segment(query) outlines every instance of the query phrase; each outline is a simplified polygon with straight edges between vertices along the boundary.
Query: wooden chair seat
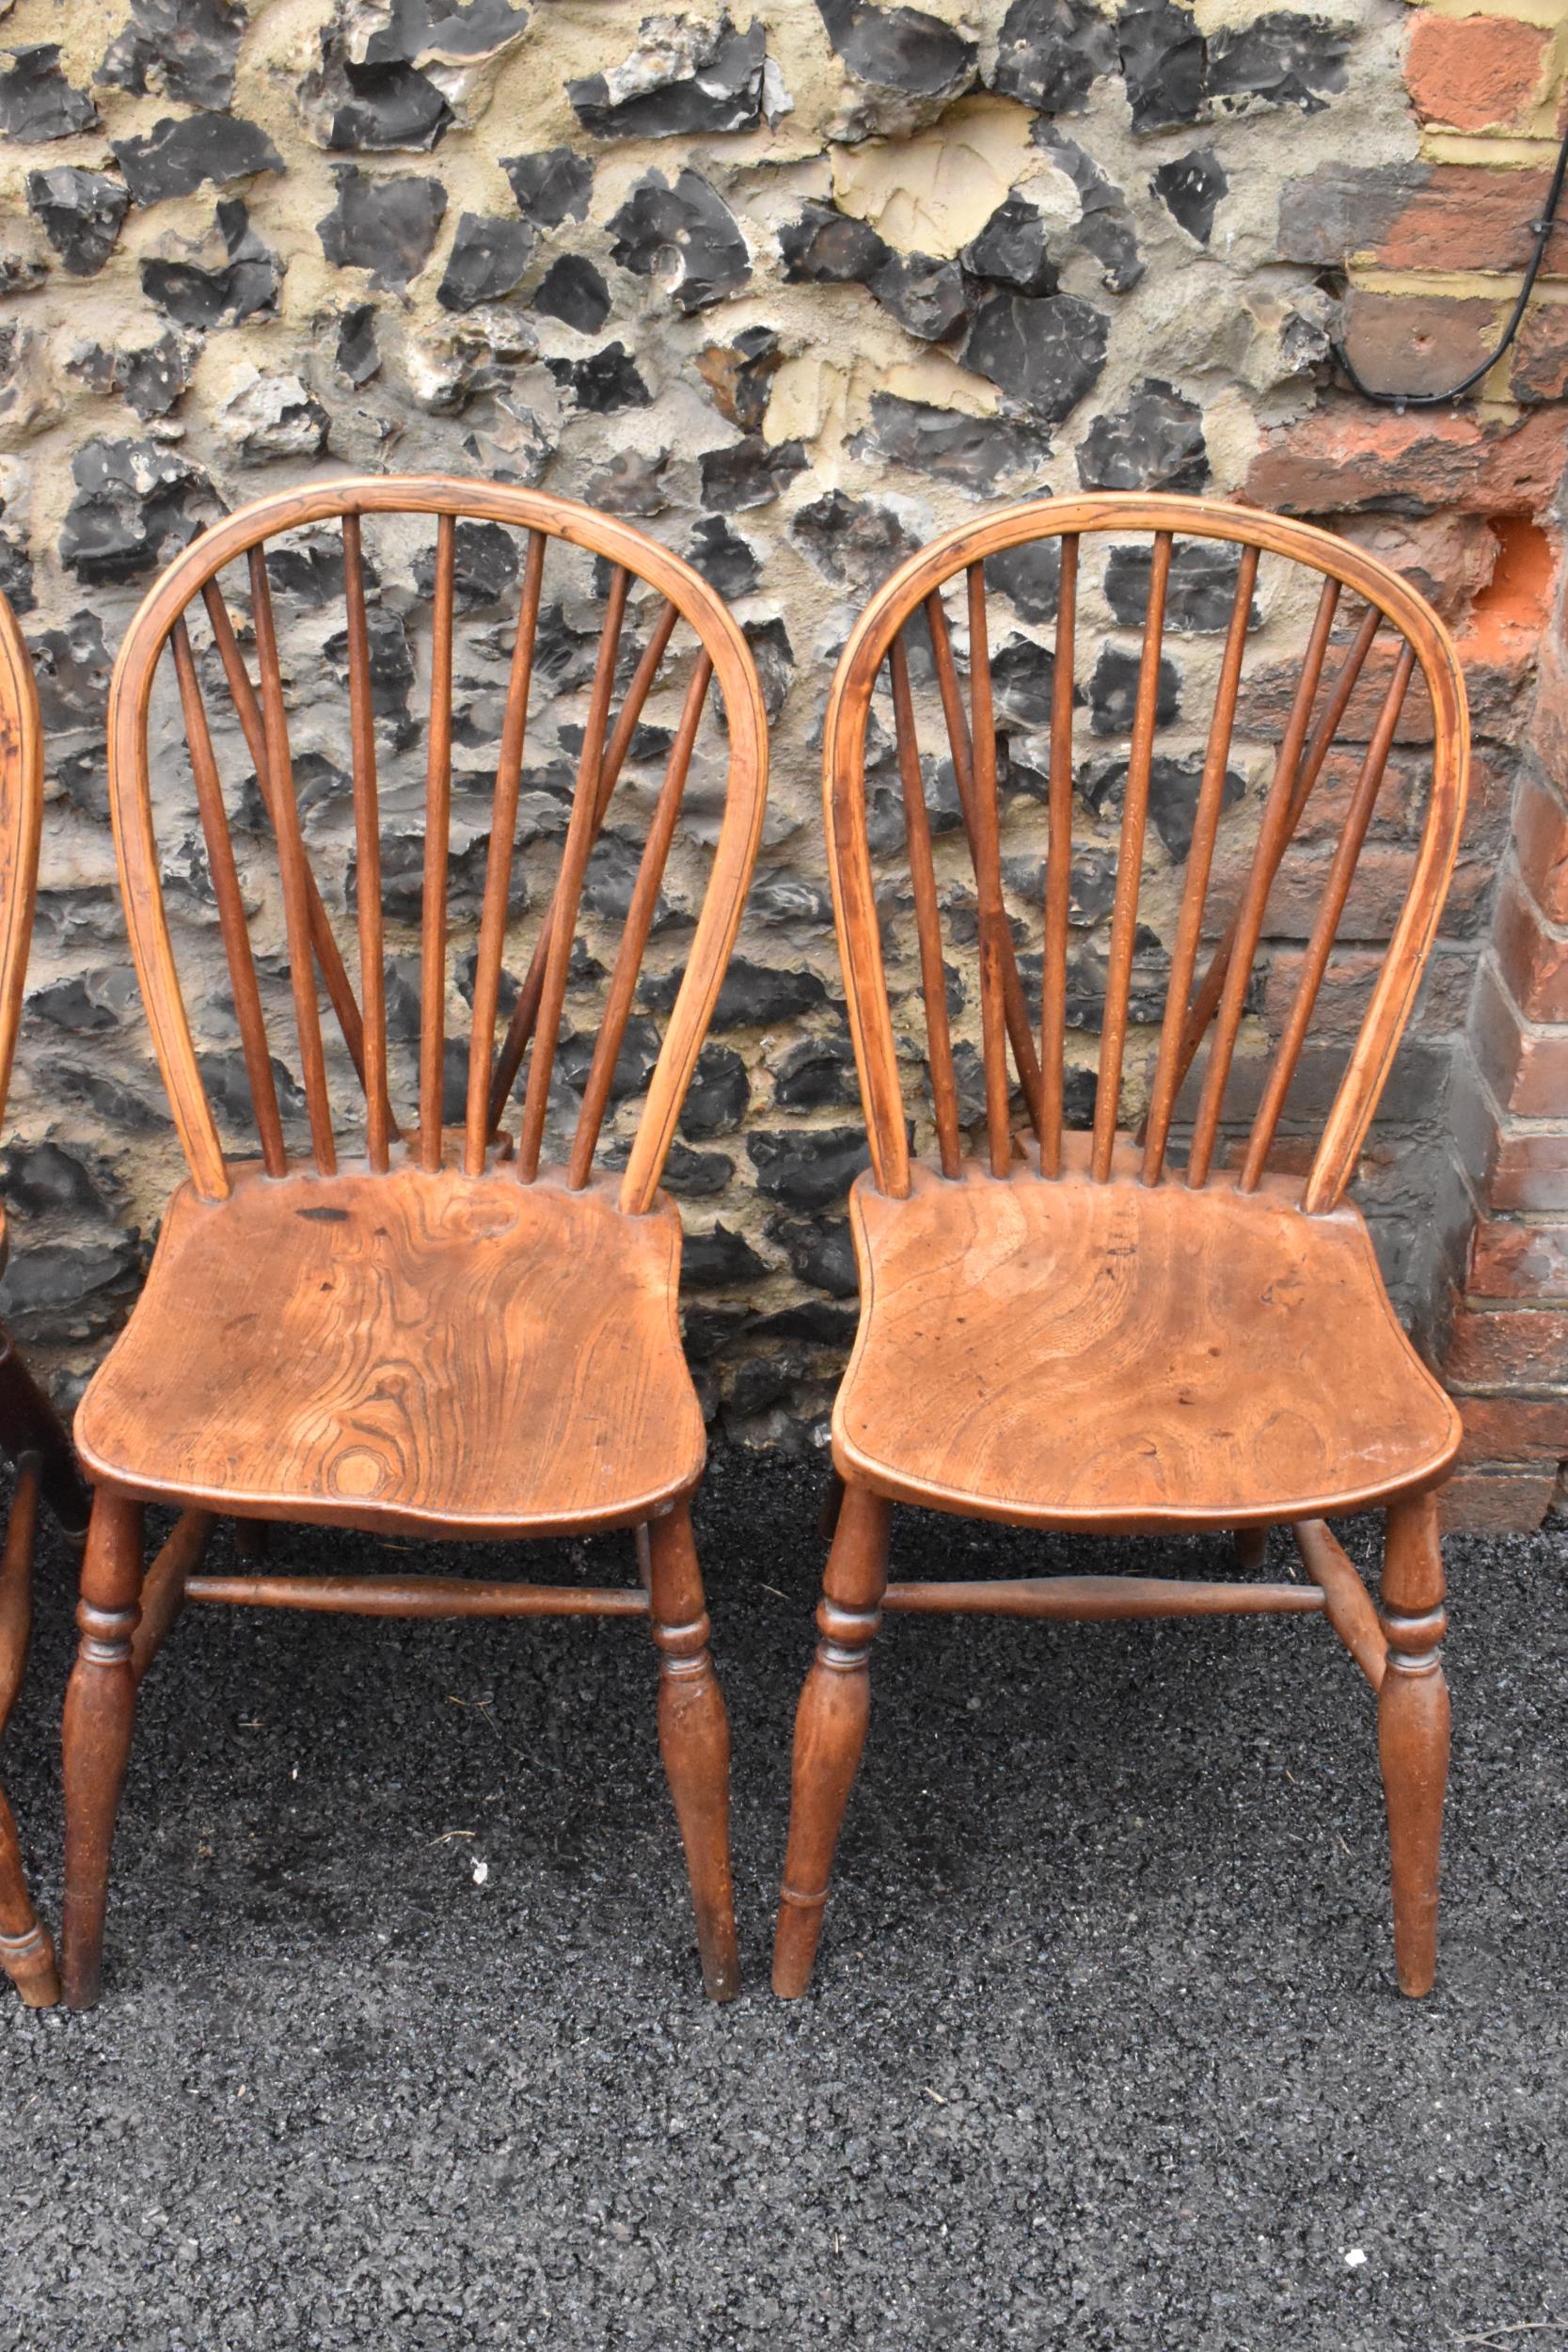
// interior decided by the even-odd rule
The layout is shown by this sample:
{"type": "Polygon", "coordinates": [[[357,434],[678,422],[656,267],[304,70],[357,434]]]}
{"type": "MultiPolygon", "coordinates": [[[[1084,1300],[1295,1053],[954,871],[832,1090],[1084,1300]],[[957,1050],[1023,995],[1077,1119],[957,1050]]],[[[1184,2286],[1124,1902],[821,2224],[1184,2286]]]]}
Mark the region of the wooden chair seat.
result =
{"type": "Polygon", "coordinates": [[[1060,1180],[996,1179],[969,1160],[955,1183],[916,1163],[907,1199],[888,1199],[861,1178],[850,1203],[864,1300],[860,1338],[833,1420],[839,1470],[895,1501],[1026,1524],[1104,1530],[1108,1524],[1225,1526],[1351,1512],[1441,1474],[1460,1440],[1459,1416],[1398,1326],[1363,1221],[1353,1206],[1308,1217],[1296,1207],[1300,1179],[1270,1178],[1249,1195],[1218,1177],[1203,1189],[1137,1181],[1138,1152],[1123,1143],[1109,1183],[1089,1181],[1087,1137],[1067,1136],[1060,1180]]]}
{"type": "Polygon", "coordinates": [[[170,1201],[142,1299],[78,1408],[78,1441],[91,1475],[143,1499],[208,1506],[220,1513],[459,1536],[539,1535],[643,1521],[695,1486],[705,1456],[702,1414],[683,1359],[674,1309],[681,1230],[672,1203],[634,1216],[617,1208],[619,1178],[601,1174],[575,1192],[546,1173],[526,1185],[503,1168],[479,1177],[403,1169],[270,1177],[239,1168],[228,1199],[203,1201],[186,1184],[170,1201]]]}

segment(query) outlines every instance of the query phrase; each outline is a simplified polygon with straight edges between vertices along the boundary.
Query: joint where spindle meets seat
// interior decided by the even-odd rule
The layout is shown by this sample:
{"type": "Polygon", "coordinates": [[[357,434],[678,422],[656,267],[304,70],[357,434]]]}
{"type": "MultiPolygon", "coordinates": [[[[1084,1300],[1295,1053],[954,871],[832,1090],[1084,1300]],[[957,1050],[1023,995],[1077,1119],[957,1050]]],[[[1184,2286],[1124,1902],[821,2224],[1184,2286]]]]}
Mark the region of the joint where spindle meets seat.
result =
{"type": "Polygon", "coordinates": [[[1458,845],[1468,764],[1465,692],[1451,641],[1418,591],[1357,546],[1294,519],[1178,495],[1106,494],[1036,500],[963,523],[908,558],[876,592],[847,635],[828,699],[823,798],[838,936],[871,1159],[848,1203],[862,1294],[859,1332],[832,1421],[838,1501],[823,1608],[857,1633],[820,1645],[799,1706],[790,1839],[773,1981],[792,1996],[809,1980],[825,1895],[828,1868],[865,1734],[869,1656],[879,1613],[996,1613],[1049,1619],[1248,1613],[1323,1615],[1377,1692],[1393,1866],[1397,1975],[1409,1993],[1431,1985],[1448,1704],[1437,1661],[1442,1579],[1433,1502],[1460,1441],[1458,1414],[1400,1326],[1349,1187],[1432,946],[1458,845]],[[1228,1534],[1245,1564],[1272,1524],[1293,1527],[1309,1581],[1299,1587],[1109,1578],[889,1584],[889,1519],[895,1502],[1057,1532],[1228,1534]],[[1315,1137],[1298,1098],[1307,1045],[1397,744],[1426,760],[1430,787],[1393,930],[1315,1137]],[[1257,992],[1287,875],[1297,897],[1316,884],[1292,987],[1276,1015],[1257,992]],[[867,740],[874,712],[895,744],[906,873],[867,822],[867,740]],[[1373,1506],[1388,1514],[1382,1616],[1324,1518],[1373,1506]],[[1117,652],[1125,703],[1083,715],[1086,641],[1139,627],[1137,652],[1117,652]],[[1113,878],[1104,912],[1076,903],[1075,848],[1087,831],[1113,878]],[[1190,829],[1152,823],[1154,783],[1190,779],[1190,829]],[[1210,598],[1200,618],[1179,595],[1188,550],[1203,549],[1210,598]],[[949,762],[958,819],[938,837],[932,786],[949,762]],[[923,1020],[928,1109],[907,1085],[923,1020]],[[1323,780],[1333,755],[1350,778],[1325,818],[1323,780]],[[1260,641],[1275,682],[1260,697],[1248,667],[1260,641]],[[1028,1002],[1034,942],[1039,942],[1037,1048],[1028,1002]]]}
{"type": "Polygon", "coordinates": [[[689,1518],[706,1440],[676,1320],[681,1225],[658,1181],[732,947],[762,825],[768,748],[761,688],[744,632],[694,569],[617,517],[502,484],[391,476],[328,480],[225,516],[168,566],[132,622],[110,687],[110,796],[132,949],[190,1177],[167,1204],[144,1294],[81,1404],[77,1428],[98,1488],[83,1576],[83,1640],[67,1708],[66,1997],[80,2007],[98,1997],[111,1836],[138,1679],[187,1601],[414,1616],[636,1615],[648,1619],[658,1673],[660,1741],[690,1875],[705,1986],[726,1998],[738,1982],[727,1847],[728,1738],[689,1518]],[[625,1587],[203,1573],[201,1555],[217,1518],[253,1527],[277,1518],[445,1541],[528,1540],[634,1529],[643,1572],[625,1587]],[[253,1155],[228,1148],[205,1088],[158,856],[168,789],[150,790],[155,693],[171,669],[256,1128],[253,1155]],[[641,972],[678,863],[683,967],[662,1039],[629,1091],[622,1070],[641,972]],[[425,676],[423,727],[404,726],[384,708],[374,645],[394,625],[425,676]],[[293,610],[279,539],[308,532],[340,632],[293,610]],[[466,532],[500,532],[511,586],[476,592],[465,570],[466,532]],[[177,1534],[143,1579],[141,1517],[151,1502],[180,1510],[177,1534]],[[611,828],[621,858],[641,840],[629,893],[597,888],[595,858],[611,828]],[[586,1068],[562,1065],[569,1022],[602,977],[586,1068]],[[341,797],[329,820],[298,786],[306,754],[341,797]],[[703,763],[704,823],[682,833],[686,789],[703,763]],[[587,923],[619,932],[607,977],[590,947],[587,923]],[[259,813],[235,843],[245,755],[259,813]],[[484,709],[499,714],[487,767],[472,766],[484,709]],[[572,730],[569,796],[548,754],[572,730]],[[475,916],[454,877],[483,865],[475,916]],[[92,1629],[106,1616],[128,1630],[111,1655],[92,1629]]]}

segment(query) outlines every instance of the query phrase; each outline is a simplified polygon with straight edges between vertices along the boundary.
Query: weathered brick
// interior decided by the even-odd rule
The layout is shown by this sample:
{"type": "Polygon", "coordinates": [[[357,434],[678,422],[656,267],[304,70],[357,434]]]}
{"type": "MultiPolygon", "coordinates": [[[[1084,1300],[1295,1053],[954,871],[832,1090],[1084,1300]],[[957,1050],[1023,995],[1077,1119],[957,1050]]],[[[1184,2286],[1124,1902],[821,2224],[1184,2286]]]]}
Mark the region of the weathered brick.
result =
{"type": "Polygon", "coordinates": [[[1482,364],[1499,336],[1501,299],[1353,290],[1344,308],[1345,350],[1359,377],[1372,388],[1393,387],[1414,393],[1439,392],[1461,381],[1482,364]]]}
{"type": "Polygon", "coordinates": [[[1380,507],[1415,516],[1446,508],[1487,516],[1520,515],[1536,518],[1549,512],[1564,473],[1561,421],[1542,413],[1515,422],[1482,421],[1469,412],[1370,414],[1360,402],[1330,401],[1302,420],[1271,435],[1248,469],[1246,494],[1260,504],[1294,514],[1322,515],[1380,507]]]}
{"type": "Polygon", "coordinates": [[[1446,1377],[1463,1388],[1550,1391],[1568,1389],[1568,1307],[1476,1308],[1466,1300],[1454,1318],[1445,1369],[1446,1377]]]}
{"type": "Polygon", "coordinates": [[[1568,394],[1568,303],[1536,300],[1528,310],[1511,354],[1510,389],[1513,398],[1523,403],[1559,401],[1568,394]]]}
{"type": "Polygon", "coordinates": [[[1419,10],[1412,26],[1405,56],[1405,80],[1420,119],[1463,131],[1510,128],[1520,122],[1542,97],[1552,38],[1545,28],[1490,14],[1452,19],[1419,10]]]}
{"type": "Polygon", "coordinates": [[[1506,1128],[1497,1136],[1487,1179],[1487,1196],[1491,1208],[1501,1213],[1549,1215],[1568,1212],[1568,1122],[1551,1128],[1528,1129],[1506,1128]]]}
{"type": "Polygon", "coordinates": [[[1502,166],[1404,164],[1370,167],[1337,158],[1284,188],[1277,232],[1281,258],[1318,267],[1335,267],[1356,256],[1389,270],[1522,270],[1535,242],[1530,229],[1547,192],[1548,173],[1502,166]]]}
{"type": "Polygon", "coordinates": [[[1468,1394],[1461,1391],[1454,1398],[1465,1430],[1457,1461],[1463,1466],[1523,1464],[1553,1469],[1568,1454],[1568,1394],[1550,1397],[1468,1394]]]}
{"type": "Polygon", "coordinates": [[[1484,1217],[1478,1222],[1471,1238],[1466,1290],[1472,1299],[1568,1300],[1568,1222],[1525,1224],[1506,1219],[1484,1217]]]}
{"type": "Polygon", "coordinates": [[[1479,1066],[1501,1108],[1522,1118],[1554,1118],[1568,1110],[1568,1029],[1543,1027],[1526,1022],[1504,987],[1494,966],[1487,962],[1480,971],[1473,1010],[1473,1040],[1479,1066]]]}
{"type": "Polygon", "coordinates": [[[1528,1019],[1540,1023],[1568,1023],[1568,934],[1548,926],[1516,872],[1510,868],[1500,877],[1494,909],[1493,944],[1498,966],[1512,998],[1528,1019]]]}
{"type": "MultiPolygon", "coordinates": [[[[1504,271],[1522,269],[1529,262],[1535,239],[1530,223],[1538,218],[1547,192],[1547,173],[1504,167],[1444,165],[1433,167],[1426,182],[1385,230],[1372,250],[1382,268],[1406,269],[1504,271]]],[[[1544,274],[1560,274],[1563,263],[1549,251],[1544,274]]]]}
{"type": "Polygon", "coordinates": [[[1560,609],[1552,626],[1544,632],[1539,662],[1538,689],[1528,734],[1531,747],[1555,786],[1568,792],[1568,650],[1564,647],[1563,620],[1560,609]]]}
{"type": "Polygon", "coordinates": [[[1568,927],[1568,808],[1554,791],[1537,776],[1528,772],[1521,778],[1515,804],[1514,837],[1519,866],[1532,897],[1547,920],[1568,927]]]}
{"type": "Polygon", "coordinates": [[[1462,1470],[1450,1478],[1439,1494],[1439,1516],[1442,1529],[1449,1533],[1528,1533],[1540,1527],[1552,1504],[1557,1484],[1555,1467],[1539,1470],[1505,1470],[1495,1471],[1462,1470]]]}
{"type": "Polygon", "coordinates": [[[1465,614],[1473,597],[1489,582],[1498,551],[1497,538],[1484,516],[1446,513],[1424,516],[1354,515],[1331,518],[1337,532],[1393,567],[1422,593],[1447,621],[1457,622],[1465,614]]]}

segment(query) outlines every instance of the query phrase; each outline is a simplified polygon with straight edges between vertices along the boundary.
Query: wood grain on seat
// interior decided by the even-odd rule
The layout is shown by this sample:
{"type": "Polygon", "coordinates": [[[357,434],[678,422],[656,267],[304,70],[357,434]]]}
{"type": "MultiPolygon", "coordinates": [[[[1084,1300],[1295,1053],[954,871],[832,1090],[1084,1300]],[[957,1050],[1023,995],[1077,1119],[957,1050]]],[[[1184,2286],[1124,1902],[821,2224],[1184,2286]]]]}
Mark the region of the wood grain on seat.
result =
{"type": "Polygon", "coordinates": [[[616,1208],[618,1180],[605,1174],[577,1192],[546,1175],[528,1186],[504,1168],[475,1179],[451,1168],[434,1177],[410,1168],[269,1179],[259,1168],[238,1169],[228,1200],[203,1202],[187,1184],[172,1199],[138,1311],[78,1409],[78,1440],[91,1473],[137,1495],[266,1517],[482,1536],[631,1523],[694,1487],[705,1457],[703,1419],[682,1356],[673,1305],[681,1234],[673,1205],[635,1218],[616,1208]]]}
{"type": "Polygon", "coordinates": [[[1110,1183],[1089,1181],[1089,1138],[1068,1136],[1060,1180],[995,1179],[969,1160],[955,1183],[916,1163],[908,1199],[889,1200],[863,1176],[850,1200],[863,1304],[860,1340],[833,1417],[838,1469],[895,1500],[1028,1524],[1104,1529],[1108,1523],[1227,1526],[1250,1518],[1295,1519],[1346,1511],[1441,1475],[1459,1443],[1459,1417],[1393,1317],[1361,1216],[1350,1205],[1310,1219],[1298,1212],[1295,1180],[1272,1178],[1247,1195],[1221,1177],[1196,1191],[1175,1180],[1143,1185],[1134,1146],[1121,1145],[1110,1183]]]}

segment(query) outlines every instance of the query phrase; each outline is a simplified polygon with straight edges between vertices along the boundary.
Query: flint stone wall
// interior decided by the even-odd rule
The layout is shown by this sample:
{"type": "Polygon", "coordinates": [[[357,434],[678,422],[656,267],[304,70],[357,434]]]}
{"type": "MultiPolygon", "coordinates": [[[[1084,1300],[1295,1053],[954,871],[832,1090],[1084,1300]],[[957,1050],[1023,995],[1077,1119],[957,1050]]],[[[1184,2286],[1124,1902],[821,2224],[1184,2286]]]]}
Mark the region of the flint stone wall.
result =
{"type": "MultiPolygon", "coordinates": [[[[1400,66],[1412,11],[1392,0],[1323,0],[1309,9],[1087,0],[937,0],[929,9],[804,0],[648,14],[591,0],[339,1],[140,0],[71,9],[18,0],[0,57],[6,312],[0,338],[0,572],[35,651],[49,733],[50,792],[40,914],[4,1169],[14,1227],[4,1311],[70,1391],[126,1313],[178,1159],[126,958],[106,813],[103,733],[108,669],[129,615],[156,569],[216,511],[333,468],[480,472],[585,499],[637,520],[696,563],[734,603],[755,646],[776,727],[770,817],[754,895],[671,1175],[688,1223],[688,1344],[711,1406],[739,1437],[793,1443],[818,1433],[854,1320],[843,1193],[864,1155],[819,841],[817,748],[826,675],[859,601],[902,553],[986,500],[1044,489],[1160,487],[1235,493],[1332,516],[1419,578],[1456,620],[1493,582],[1500,545],[1478,502],[1398,479],[1341,497],[1332,457],[1302,459],[1299,437],[1345,407],[1329,361],[1334,268],[1379,204],[1389,216],[1425,169],[1400,66]],[[1370,210],[1341,220],[1347,171],[1370,210]]],[[[1363,1191],[1397,1298],[1427,1345],[1435,1345],[1474,1204],[1447,1104],[1513,787],[1519,662],[1481,707],[1482,797],[1427,992],[1369,1153],[1363,1191]]],[[[243,1085],[205,880],[186,819],[169,835],[214,1097],[243,1085]]],[[[1338,1034],[1346,1037],[1409,859],[1409,821],[1395,815],[1374,850],[1384,871],[1336,965],[1338,1034]]],[[[1085,937],[1108,911],[1115,794],[1085,805],[1085,937]]],[[[420,707],[395,597],[385,614],[385,692],[416,734],[420,707]]],[[[1259,981],[1254,1025],[1267,1038],[1303,935],[1287,922],[1259,981]]],[[[1174,762],[1158,775],[1154,824],[1174,866],[1191,782],[1174,762]]],[[[1133,630],[1097,686],[1110,739],[1125,729],[1133,630]]],[[[1561,471],[1539,454],[1533,513],[1561,471]]]]}

